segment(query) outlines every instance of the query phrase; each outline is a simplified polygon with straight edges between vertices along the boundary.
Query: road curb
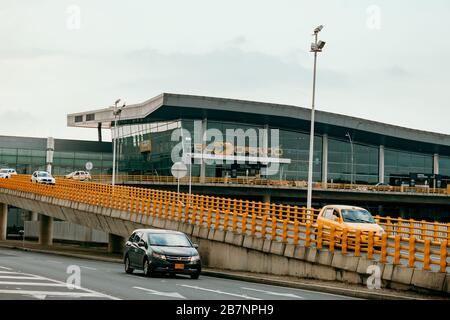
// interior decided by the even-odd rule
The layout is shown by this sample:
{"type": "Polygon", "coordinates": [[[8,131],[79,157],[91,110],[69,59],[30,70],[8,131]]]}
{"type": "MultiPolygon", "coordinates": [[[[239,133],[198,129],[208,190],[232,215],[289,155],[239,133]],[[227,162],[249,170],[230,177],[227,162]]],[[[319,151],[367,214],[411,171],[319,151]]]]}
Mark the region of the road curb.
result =
{"type": "Polygon", "coordinates": [[[426,300],[407,296],[390,294],[386,293],[368,292],[360,290],[343,288],[327,285],[312,284],[310,283],[295,282],[282,280],[251,276],[224,272],[210,271],[207,269],[202,271],[202,275],[203,275],[234,280],[238,280],[256,283],[271,285],[280,286],[313,291],[338,295],[342,295],[356,298],[376,300],[426,300]]]}
{"type": "MultiPolygon", "coordinates": [[[[361,290],[338,287],[330,285],[325,285],[287,281],[283,280],[266,278],[259,276],[242,275],[231,272],[222,272],[216,271],[213,269],[203,268],[201,275],[233,280],[237,280],[250,282],[270,285],[281,286],[298,289],[314,291],[325,293],[348,296],[351,297],[365,299],[388,300],[424,300],[426,299],[402,295],[390,294],[391,293],[369,292],[361,290]]],[[[0,244],[0,247],[31,252],[50,254],[99,261],[115,263],[122,263],[122,259],[97,256],[74,253],[56,251],[41,249],[29,248],[13,245],[0,244]]]]}

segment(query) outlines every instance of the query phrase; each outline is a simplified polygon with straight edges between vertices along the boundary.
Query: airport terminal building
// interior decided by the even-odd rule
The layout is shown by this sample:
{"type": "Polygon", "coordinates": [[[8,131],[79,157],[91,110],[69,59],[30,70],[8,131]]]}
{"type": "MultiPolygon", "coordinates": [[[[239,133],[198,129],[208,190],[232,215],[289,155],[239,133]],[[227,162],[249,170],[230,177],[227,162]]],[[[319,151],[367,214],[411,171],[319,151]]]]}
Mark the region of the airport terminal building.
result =
{"type": "Polygon", "coordinates": [[[31,174],[35,171],[40,170],[48,170],[54,175],[64,175],[77,170],[85,170],[86,161],[94,164],[90,174],[112,174],[112,147],[110,142],[104,142],[62,139],[26,137],[8,136],[0,136],[0,168],[14,168],[20,174],[31,174]]]}
{"type": "MultiPolygon", "coordinates": [[[[164,93],[142,103],[127,106],[114,115],[114,107],[93,110],[67,115],[68,126],[74,127],[97,128],[101,136],[101,129],[112,128],[117,138],[119,166],[120,173],[169,176],[173,163],[173,151],[181,147],[192,158],[192,176],[209,177],[254,177],[287,180],[307,180],[309,147],[310,109],[296,106],[208,97],[164,93]],[[217,134],[223,134],[223,141],[217,140],[217,134]],[[230,130],[236,136],[227,136],[230,130]],[[278,170],[267,170],[273,166],[278,170]],[[225,161],[212,161],[221,158],[225,161]]],[[[408,184],[435,187],[445,187],[450,181],[450,135],[422,131],[316,110],[314,146],[313,181],[321,182],[368,184],[385,183],[396,185],[408,184]]]]}

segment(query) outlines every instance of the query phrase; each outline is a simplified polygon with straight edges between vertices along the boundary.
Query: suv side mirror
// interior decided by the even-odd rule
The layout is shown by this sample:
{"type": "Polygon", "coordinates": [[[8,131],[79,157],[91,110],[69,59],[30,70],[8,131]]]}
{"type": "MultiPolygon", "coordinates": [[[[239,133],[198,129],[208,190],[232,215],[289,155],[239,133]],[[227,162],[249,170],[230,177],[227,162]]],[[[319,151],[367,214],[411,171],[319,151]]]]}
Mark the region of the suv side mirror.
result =
{"type": "Polygon", "coordinates": [[[193,244],[193,247],[196,249],[199,247],[198,244],[193,244]]]}
{"type": "Polygon", "coordinates": [[[145,247],[146,245],[144,241],[145,240],[141,240],[138,242],[138,246],[141,247],[145,247]]]}

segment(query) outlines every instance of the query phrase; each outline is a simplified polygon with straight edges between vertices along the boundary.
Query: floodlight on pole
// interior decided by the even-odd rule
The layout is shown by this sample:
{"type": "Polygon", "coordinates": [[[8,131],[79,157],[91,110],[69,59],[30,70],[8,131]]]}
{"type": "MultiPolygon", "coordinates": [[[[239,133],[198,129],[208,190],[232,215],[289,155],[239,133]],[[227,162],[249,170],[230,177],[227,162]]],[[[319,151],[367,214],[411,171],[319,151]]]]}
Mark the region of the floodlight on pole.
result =
{"type": "Polygon", "coordinates": [[[320,25],[314,29],[314,33],[316,34],[320,32],[323,28],[323,25],[320,25]]]}
{"type": "Polygon", "coordinates": [[[311,44],[311,52],[314,52],[313,82],[312,95],[311,121],[310,140],[308,171],[307,197],[307,208],[310,214],[312,203],[312,187],[313,165],[314,137],[314,132],[315,110],[315,97],[316,77],[317,57],[317,53],[322,51],[322,50],[325,45],[325,41],[318,41],[318,33],[323,29],[323,25],[320,25],[314,29],[314,43],[311,44]]]}

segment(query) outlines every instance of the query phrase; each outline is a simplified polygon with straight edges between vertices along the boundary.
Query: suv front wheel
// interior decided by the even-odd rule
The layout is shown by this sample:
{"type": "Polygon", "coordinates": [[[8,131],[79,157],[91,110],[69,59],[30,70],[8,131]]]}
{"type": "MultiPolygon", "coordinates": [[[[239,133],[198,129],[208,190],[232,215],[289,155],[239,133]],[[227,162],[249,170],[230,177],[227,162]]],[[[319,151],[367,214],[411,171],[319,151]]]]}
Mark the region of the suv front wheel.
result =
{"type": "Polygon", "coordinates": [[[130,257],[126,256],[124,264],[125,264],[125,271],[128,275],[129,274],[133,273],[134,269],[130,267],[130,263],[129,258],[130,257]]]}
{"type": "Polygon", "coordinates": [[[148,259],[145,259],[143,265],[143,269],[144,275],[148,277],[152,276],[152,272],[148,259]]]}

